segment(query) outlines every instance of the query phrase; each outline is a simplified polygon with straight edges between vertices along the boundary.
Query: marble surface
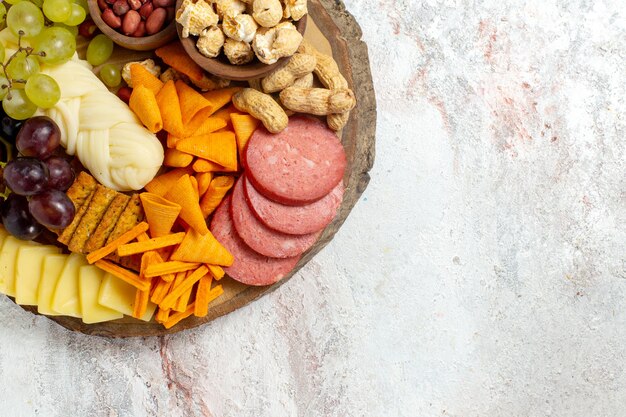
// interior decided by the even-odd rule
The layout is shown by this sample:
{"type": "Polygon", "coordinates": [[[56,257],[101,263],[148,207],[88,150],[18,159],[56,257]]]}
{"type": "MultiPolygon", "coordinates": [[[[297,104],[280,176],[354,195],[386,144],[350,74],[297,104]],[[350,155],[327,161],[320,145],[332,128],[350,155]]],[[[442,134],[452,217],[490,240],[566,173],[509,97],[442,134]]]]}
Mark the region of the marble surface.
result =
{"type": "Polygon", "coordinates": [[[91,338],[66,331],[49,321],[26,313],[5,299],[0,300],[0,416],[101,416],[105,417],[180,416],[386,416],[393,417],[456,416],[613,416],[623,414],[626,394],[625,166],[626,102],[626,11],[619,2],[598,0],[547,1],[347,0],[346,5],[362,26],[370,51],[379,109],[377,155],[371,184],[334,241],[292,280],[267,297],[197,330],[165,338],[122,340],[91,338]]]}

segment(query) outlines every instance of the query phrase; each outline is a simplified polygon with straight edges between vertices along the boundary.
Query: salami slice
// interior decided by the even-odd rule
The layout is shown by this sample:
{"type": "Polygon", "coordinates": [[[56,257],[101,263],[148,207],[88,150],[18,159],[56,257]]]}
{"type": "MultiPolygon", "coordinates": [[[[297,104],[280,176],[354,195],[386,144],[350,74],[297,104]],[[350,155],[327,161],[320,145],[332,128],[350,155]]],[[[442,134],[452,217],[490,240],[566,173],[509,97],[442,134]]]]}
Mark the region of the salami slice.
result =
{"type": "Polygon", "coordinates": [[[245,244],[237,234],[231,218],[231,197],[226,197],[216,211],[212,220],[210,229],[218,241],[228,249],[235,259],[232,266],[223,268],[231,278],[248,285],[261,286],[270,285],[285,277],[295,266],[300,258],[300,256],[282,259],[266,257],[254,251],[245,244]]]}
{"type": "Polygon", "coordinates": [[[336,134],[321,121],[312,117],[298,116],[290,119],[288,127],[278,134],[272,134],[263,128],[257,129],[248,143],[243,161],[249,180],[255,188],[265,196],[284,205],[302,205],[314,202],[327,195],[342,179],[346,166],[346,158],[344,150],[336,134]]]}
{"type": "Polygon", "coordinates": [[[313,233],[322,230],[333,220],[342,201],[344,188],[342,180],[328,195],[313,203],[302,206],[289,206],[278,203],[266,198],[253,187],[247,178],[244,178],[244,191],[250,207],[259,220],[271,229],[288,234],[304,234],[313,233]]]}
{"type": "Polygon", "coordinates": [[[231,209],[232,217],[235,229],[240,237],[251,249],[265,256],[277,258],[287,258],[297,256],[301,254],[311,247],[316,241],[320,233],[314,233],[302,235],[291,235],[275,231],[269,228],[258,220],[250,208],[245,198],[243,187],[243,177],[240,178],[235,185],[232,196],[231,204],[231,209]]]}

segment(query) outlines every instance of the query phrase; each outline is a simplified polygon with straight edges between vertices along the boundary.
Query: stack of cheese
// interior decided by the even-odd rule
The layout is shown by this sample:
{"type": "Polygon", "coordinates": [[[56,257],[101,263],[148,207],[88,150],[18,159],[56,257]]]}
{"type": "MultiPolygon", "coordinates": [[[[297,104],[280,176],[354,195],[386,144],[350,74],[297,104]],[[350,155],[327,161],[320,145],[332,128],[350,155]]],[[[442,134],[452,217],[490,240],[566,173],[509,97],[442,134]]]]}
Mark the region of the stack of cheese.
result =
{"type": "MultiPolygon", "coordinates": [[[[135,288],[115,277],[88,263],[82,254],[61,254],[60,249],[54,246],[16,239],[0,227],[0,292],[15,298],[16,303],[23,305],[36,305],[40,314],[53,315],[62,315],[80,318],[88,324],[120,319],[125,315],[132,315],[135,298],[135,288]]],[[[149,321],[153,316],[156,306],[151,304],[142,320],[149,321]]]]}

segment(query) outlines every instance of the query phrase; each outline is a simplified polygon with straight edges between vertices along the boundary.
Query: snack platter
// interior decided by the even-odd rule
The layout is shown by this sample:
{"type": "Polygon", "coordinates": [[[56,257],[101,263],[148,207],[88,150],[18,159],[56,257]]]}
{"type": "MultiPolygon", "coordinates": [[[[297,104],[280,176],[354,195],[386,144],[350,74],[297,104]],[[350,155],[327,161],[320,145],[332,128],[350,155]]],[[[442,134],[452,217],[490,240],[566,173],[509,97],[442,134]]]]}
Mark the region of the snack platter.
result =
{"type": "MultiPolygon", "coordinates": [[[[62,99],[52,106],[36,94],[38,109],[18,125],[13,154],[3,172],[7,202],[3,207],[2,250],[0,254],[0,290],[28,311],[44,315],[69,329],[97,336],[120,337],[161,335],[196,327],[245,305],[285,282],[331,240],[368,184],[374,154],[376,111],[366,46],[360,40],[360,28],[341,3],[328,0],[286,1],[279,17],[272,9],[274,0],[212,1],[135,0],[91,2],[91,14],[102,12],[97,26],[106,25],[102,33],[119,32],[124,44],[107,53],[104,47],[93,48],[95,27],[80,25],[81,35],[76,38],[78,56],[91,62],[92,68],[74,58],[56,65],[43,63],[41,73],[59,81],[62,99]],[[70,116],[73,105],[85,108],[102,106],[102,117],[75,121],[70,116]],[[21,203],[38,224],[33,230],[15,226],[21,203]],[[38,171],[45,172],[47,184],[58,184],[34,190],[38,171]],[[70,185],[66,167],[55,159],[68,160],[74,174],[70,185]],[[107,123],[108,138],[80,128],[102,129],[107,123]],[[231,62],[234,69],[231,82],[222,78],[231,62]],[[180,38],[163,40],[172,29],[175,24],[180,38]],[[188,51],[195,42],[204,59],[188,51]],[[47,120],[58,123],[56,145],[52,146],[55,128],[47,120]],[[220,71],[211,71],[210,60],[219,61],[220,71]],[[146,50],[151,38],[161,41],[146,50]],[[241,79],[247,72],[256,78],[241,79]],[[32,182],[17,179],[20,173],[32,182]]],[[[8,55],[15,46],[7,34],[0,36],[8,55]]],[[[48,28],[51,23],[44,3],[42,8],[48,28]]],[[[8,92],[19,95],[19,83],[8,92]]]]}

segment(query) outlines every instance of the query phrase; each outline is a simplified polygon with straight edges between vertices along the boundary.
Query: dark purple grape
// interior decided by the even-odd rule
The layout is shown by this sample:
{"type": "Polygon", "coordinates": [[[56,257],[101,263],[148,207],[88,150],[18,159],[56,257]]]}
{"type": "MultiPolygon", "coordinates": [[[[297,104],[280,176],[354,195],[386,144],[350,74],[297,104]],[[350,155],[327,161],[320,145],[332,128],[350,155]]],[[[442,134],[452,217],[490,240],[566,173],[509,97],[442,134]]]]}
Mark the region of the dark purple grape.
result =
{"type": "Polygon", "coordinates": [[[48,166],[49,176],[48,188],[56,189],[62,191],[66,191],[74,181],[75,177],[75,173],[70,164],[66,159],[58,156],[53,156],[45,160],[45,164],[48,166]]]}
{"type": "Polygon", "coordinates": [[[19,152],[24,156],[34,157],[44,159],[51,155],[59,147],[61,135],[58,125],[51,119],[45,116],[37,116],[29,119],[24,123],[16,137],[16,146],[19,152]]]}
{"type": "Polygon", "coordinates": [[[28,196],[37,194],[43,191],[47,188],[49,179],[49,174],[47,166],[41,161],[35,158],[17,158],[6,165],[3,172],[4,183],[15,193],[21,195],[28,196]]]}
{"type": "Polygon", "coordinates": [[[0,212],[4,228],[12,235],[20,239],[27,240],[31,240],[37,237],[43,230],[42,226],[34,219],[29,210],[29,202],[25,197],[12,193],[2,205],[0,212]]]}
{"type": "Polygon", "coordinates": [[[40,194],[31,197],[29,204],[30,213],[38,222],[47,227],[55,229],[61,229],[67,227],[72,221],[75,215],[75,207],[73,203],[64,192],[57,190],[48,190],[40,194]]]}
{"type": "Polygon", "coordinates": [[[0,106],[0,133],[2,137],[11,143],[15,143],[16,137],[24,121],[18,120],[13,119],[7,115],[0,106]]]}

